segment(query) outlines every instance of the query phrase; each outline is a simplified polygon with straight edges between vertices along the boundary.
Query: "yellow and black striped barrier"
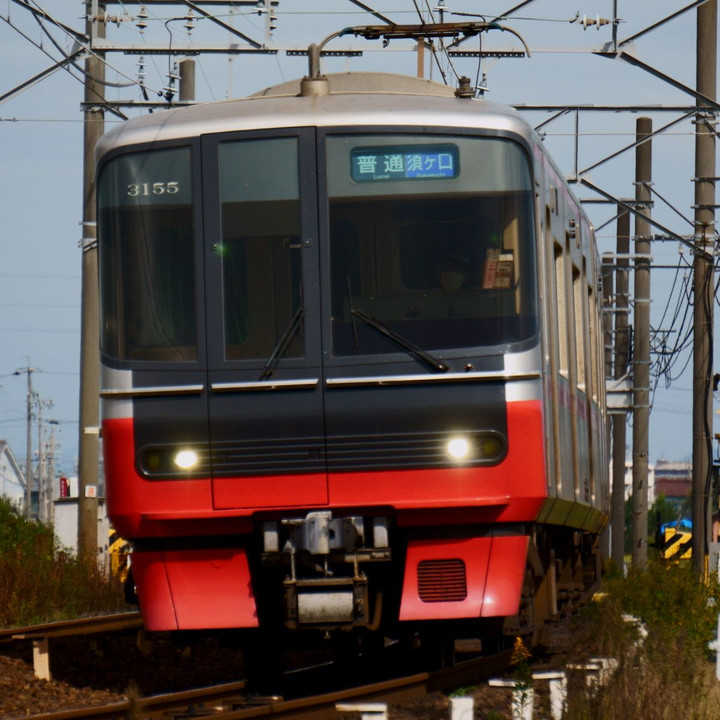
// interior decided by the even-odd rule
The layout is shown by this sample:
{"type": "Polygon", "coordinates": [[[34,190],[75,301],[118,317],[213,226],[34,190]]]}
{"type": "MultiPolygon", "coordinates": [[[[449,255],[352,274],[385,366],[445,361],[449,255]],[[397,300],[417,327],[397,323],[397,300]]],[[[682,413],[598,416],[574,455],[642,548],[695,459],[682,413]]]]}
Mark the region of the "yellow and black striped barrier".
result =
{"type": "Polygon", "coordinates": [[[129,569],[129,563],[130,547],[128,542],[118,534],[112,527],[109,531],[108,546],[108,551],[110,559],[110,568],[112,575],[117,577],[123,584],[127,577],[129,569]]]}
{"type": "Polygon", "coordinates": [[[662,538],[661,555],[663,559],[677,561],[691,558],[692,554],[692,532],[690,528],[683,526],[664,526],[662,533],[662,538]]]}

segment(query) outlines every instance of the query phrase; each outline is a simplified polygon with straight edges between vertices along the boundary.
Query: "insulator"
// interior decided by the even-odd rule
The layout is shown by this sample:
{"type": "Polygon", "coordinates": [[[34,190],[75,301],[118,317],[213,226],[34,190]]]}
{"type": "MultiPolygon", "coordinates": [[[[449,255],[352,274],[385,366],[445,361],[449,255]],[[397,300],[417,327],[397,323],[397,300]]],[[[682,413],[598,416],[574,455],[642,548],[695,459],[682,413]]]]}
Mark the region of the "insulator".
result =
{"type": "Polygon", "coordinates": [[[143,5],[138,13],[136,17],[136,26],[142,34],[147,26],[146,20],[149,17],[145,6],[143,5]]]}
{"type": "Polygon", "coordinates": [[[192,9],[190,9],[184,18],[185,20],[184,26],[189,34],[191,33],[194,28],[195,17],[192,9]]]}

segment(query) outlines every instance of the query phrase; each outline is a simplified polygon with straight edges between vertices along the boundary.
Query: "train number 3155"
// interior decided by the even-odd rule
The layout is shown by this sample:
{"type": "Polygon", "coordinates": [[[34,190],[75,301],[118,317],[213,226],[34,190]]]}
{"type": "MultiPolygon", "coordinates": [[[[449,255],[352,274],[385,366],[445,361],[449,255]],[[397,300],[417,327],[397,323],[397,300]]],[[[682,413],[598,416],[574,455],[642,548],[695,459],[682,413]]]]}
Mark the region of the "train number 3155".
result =
{"type": "Polygon", "coordinates": [[[178,193],[180,189],[180,183],[177,181],[171,181],[167,182],[161,182],[134,184],[127,185],[127,195],[131,197],[168,194],[171,195],[178,193]]]}

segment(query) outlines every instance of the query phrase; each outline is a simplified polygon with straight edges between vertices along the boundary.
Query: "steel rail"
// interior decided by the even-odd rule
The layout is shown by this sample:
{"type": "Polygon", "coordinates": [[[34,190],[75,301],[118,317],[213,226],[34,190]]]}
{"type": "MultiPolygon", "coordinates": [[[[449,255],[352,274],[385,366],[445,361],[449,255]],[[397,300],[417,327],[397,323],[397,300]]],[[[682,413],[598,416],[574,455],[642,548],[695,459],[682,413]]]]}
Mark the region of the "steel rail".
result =
{"type": "Polygon", "coordinates": [[[60,621],[22,627],[4,628],[0,629],[0,643],[26,639],[31,640],[44,638],[117,632],[132,629],[139,629],[143,627],[142,617],[139,612],[124,612],[110,615],[98,616],[60,621]]]}
{"type": "Polygon", "coordinates": [[[109,615],[90,617],[46,623],[38,625],[0,629],[0,644],[21,641],[31,641],[33,646],[33,666],[35,675],[40,679],[50,680],[50,638],[80,636],[92,634],[107,634],[132,630],[139,630],[143,628],[143,621],[139,612],[126,612],[109,615]]]}

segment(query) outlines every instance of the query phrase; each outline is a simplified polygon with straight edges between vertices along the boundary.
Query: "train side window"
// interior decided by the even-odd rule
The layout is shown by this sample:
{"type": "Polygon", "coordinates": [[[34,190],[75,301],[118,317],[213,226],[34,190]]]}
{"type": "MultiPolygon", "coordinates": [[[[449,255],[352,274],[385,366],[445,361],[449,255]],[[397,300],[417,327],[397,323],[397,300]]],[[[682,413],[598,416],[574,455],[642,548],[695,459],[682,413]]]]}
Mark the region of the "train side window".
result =
{"type": "Polygon", "coordinates": [[[554,248],[555,272],[555,284],[557,295],[557,307],[558,329],[559,351],[559,373],[565,377],[569,377],[569,363],[568,340],[569,335],[568,320],[568,312],[566,292],[565,269],[565,257],[562,245],[555,243],[554,248]]]}
{"type": "Polygon", "coordinates": [[[123,360],[190,361],[197,360],[194,231],[189,148],[173,148],[118,156],[102,169],[98,184],[100,297],[102,306],[101,350],[108,356],[123,360]]]}
{"type": "Polygon", "coordinates": [[[587,325],[585,321],[583,284],[580,270],[573,264],[572,273],[573,297],[573,304],[575,335],[575,346],[577,362],[576,368],[577,370],[577,387],[584,392],[586,388],[587,381],[585,360],[586,356],[585,349],[585,341],[587,325]]]}
{"type": "MultiPolygon", "coordinates": [[[[218,250],[222,267],[222,285],[225,358],[231,360],[268,358],[302,306],[300,216],[297,139],[290,137],[231,141],[221,143],[219,154],[222,243],[218,250]]],[[[300,357],[303,353],[303,327],[299,323],[284,354],[285,357],[300,357]]]]}
{"type": "MultiPolygon", "coordinates": [[[[591,283],[587,288],[587,300],[589,316],[588,333],[589,331],[589,344],[592,349],[598,344],[597,340],[599,336],[601,345],[604,335],[598,336],[598,312],[597,297],[593,290],[591,283]]],[[[590,378],[589,395],[595,403],[598,398],[599,372],[598,352],[590,352],[590,378]]]]}

